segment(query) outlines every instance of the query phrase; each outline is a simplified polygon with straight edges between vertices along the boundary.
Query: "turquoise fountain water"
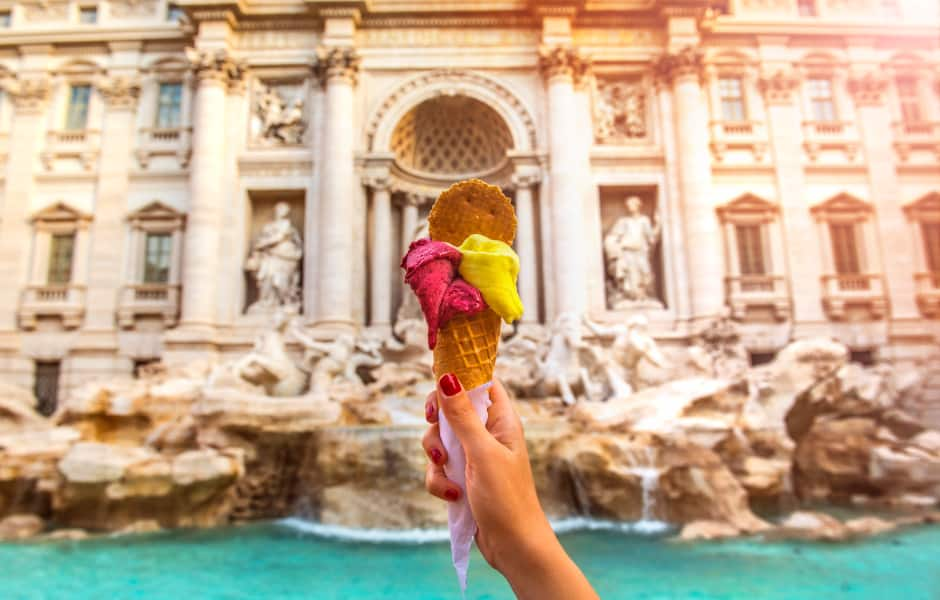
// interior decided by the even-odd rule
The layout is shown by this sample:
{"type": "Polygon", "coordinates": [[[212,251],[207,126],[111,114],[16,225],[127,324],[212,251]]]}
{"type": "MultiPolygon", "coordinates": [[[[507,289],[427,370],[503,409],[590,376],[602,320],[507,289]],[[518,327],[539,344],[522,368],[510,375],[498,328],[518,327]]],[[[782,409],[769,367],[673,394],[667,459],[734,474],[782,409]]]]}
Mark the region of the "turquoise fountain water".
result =
{"type": "MultiPolygon", "coordinates": [[[[380,543],[343,539],[349,532],[291,520],[206,531],[183,531],[72,542],[0,544],[0,597],[4,600],[59,599],[350,599],[401,598],[412,600],[459,598],[444,532],[390,536],[380,543]]],[[[598,529],[595,523],[592,529],[561,533],[562,542],[605,599],[811,599],[936,600],[940,595],[940,527],[914,529],[850,544],[771,543],[745,541],[699,544],[676,544],[661,535],[640,535],[626,526],[598,529]]],[[[473,553],[467,599],[512,598],[509,587],[473,553]]],[[[591,524],[569,522],[567,530],[591,524]]]]}

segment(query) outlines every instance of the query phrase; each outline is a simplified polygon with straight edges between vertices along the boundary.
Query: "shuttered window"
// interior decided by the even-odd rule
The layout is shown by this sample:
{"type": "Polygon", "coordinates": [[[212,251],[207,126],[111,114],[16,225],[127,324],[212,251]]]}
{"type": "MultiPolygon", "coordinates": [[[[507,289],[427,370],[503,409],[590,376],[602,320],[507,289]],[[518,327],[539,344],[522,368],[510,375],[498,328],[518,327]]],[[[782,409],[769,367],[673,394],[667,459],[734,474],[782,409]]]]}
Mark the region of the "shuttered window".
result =
{"type": "Polygon", "coordinates": [[[807,89],[810,101],[813,121],[836,121],[836,113],[831,80],[826,78],[810,78],[807,82],[807,89]]]}
{"type": "Polygon", "coordinates": [[[736,225],[735,229],[737,244],[740,274],[746,276],[763,275],[767,273],[764,251],[762,226],[758,224],[736,225]]]}
{"type": "Polygon", "coordinates": [[[172,239],[169,233],[147,233],[145,241],[145,258],[143,281],[147,283],[167,283],[169,279],[169,274],[172,251],[172,239]]]}
{"type": "Polygon", "coordinates": [[[722,117],[723,121],[742,121],[746,120],[745,108],[742,82],[740,78],[732,77],[724,77],[719,79],[718,83],[722,117]]]}
{"type": "Polygon", "coordinates": [[[50,251],[49,255],[47,275],[47,283],[52,284],[66,284],[70,282],[71,278],[75,239],[75,234],[54,234],[51,239],[50,251]]]}
{"type": "Polygon", "coordinates": [[[896,84],[902,118],[905,123],[917,123],[923,121],[917,87],[917,80],[912,77],[900,77],[896,80],[896,84]]]}
{"type": "Polygon", "coordinates": [[[829,225],[836,273],[840,275],[853,275],[861,273],[860,258],[856,229],[855,225],[850,223],[833,223],[829,225]]]}
{"type": "Polygon", "coordinates": [[[926,261],[929,272],[934,273],[940,273],[940,223],[921,223],[924,244],[926,261]]]}

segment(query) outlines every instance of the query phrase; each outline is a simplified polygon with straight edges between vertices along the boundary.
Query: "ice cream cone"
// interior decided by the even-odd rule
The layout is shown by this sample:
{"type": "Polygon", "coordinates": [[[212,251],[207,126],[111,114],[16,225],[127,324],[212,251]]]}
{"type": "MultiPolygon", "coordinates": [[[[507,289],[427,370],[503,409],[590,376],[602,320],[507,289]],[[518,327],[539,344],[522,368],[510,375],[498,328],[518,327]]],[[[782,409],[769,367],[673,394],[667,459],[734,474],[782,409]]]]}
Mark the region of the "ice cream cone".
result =
{"type": "MultiPolygon", "coordinates": [[[[470,235],[478,233],[511,245],[515,236],[516,219],[512,204],[499,188],[476,179],[456,183],[440,195],[431,210],[428,221],[430,238],[458,246],[470,235]]],[[[448,372],[456,374],[465,389],[472,389],[492,380],[501,328],[500,316],[488,308],[481,313],[470,316],[461,315],[452,319],[440,330],[434,352],[434,371],[437,378],[448,372]]]]}

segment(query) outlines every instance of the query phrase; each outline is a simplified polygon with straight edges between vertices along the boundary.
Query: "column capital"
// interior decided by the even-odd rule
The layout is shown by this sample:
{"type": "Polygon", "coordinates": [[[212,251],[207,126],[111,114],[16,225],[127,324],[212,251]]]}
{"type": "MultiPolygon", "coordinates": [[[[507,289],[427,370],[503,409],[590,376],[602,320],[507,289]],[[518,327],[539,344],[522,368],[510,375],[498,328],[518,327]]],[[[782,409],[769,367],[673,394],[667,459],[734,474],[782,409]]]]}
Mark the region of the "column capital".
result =
{"type": "Polygon", "coordinates": [[[324,88],[330,80],[338,79],[354,85],[357,81],[361,58],[355,48],[349,47],[330,47],[322,46],[317,49],[317,60],[313,71],[324,88]]]}
{"type": "Polygon", "coordinates": [[[363,185],[377,191],[389,189],[391,181],[390,175],[388,171],[371,171],[363,174],[361,180],[363,185]]]}
{"type": "Polygon", "coordinates": [[[591,71],[591,60],[574,47],[560,45],[552,46],[542,45],[539,50],[539,68],[544,78],[548,81],[558,77],[570,79],[574,83],[579,84],[587,78],[591,71]]]}
{"type": "Polygon", "coordinates": [[[132,110],[136,109],[141,89],[140,81],[137,77],[131,76],[112,76],[100,78],[96,83],[96,87],[109,108],[116,109],[125,109],[132,110]]]}
{"type": "Polygon", "coordinates": [[[514,188],[518,189],[525,188],[531,188],[540,182],[542,178],[541,172],[525,170],[514,172],[511,177],[511,182],[514,188]]]}
{"type": "Polygon", "coordinates": [[[243,63],[234,59],[225,49],[211,50],[196,50],[189,47],[186,51],[192,70],[201,86],[204,83],[217,83],[229,87],[238,85],[243,79],[245,70],[243,63]]]}
{"type": "Polygon", "coordinates": [[[44,112],[50,98],[51,98],[52,86],[51,80],[45,76],[22,79],[14,79],[7,82],[3,87],[10,98],[17,112],[25,114],[35,114],[44,112]]]}
{"type": "Polygon", "coordinates": [[[778,70],[772,74],[766,74],[761,76],[758,83],[758,87],[768,104],[788,104],[792,102],[794,93],[798,88],[800,83],[800,78],[795,72],[791,71],[778,70]]]}
{"type": "Polygon", "coordinates": [[[694,79],[697,83],[701,81],[704,75],[704,69],[703,54],[699,48],[691,46],[687,46],[676,53],[667,53],[661,56],[654,64],[654,69],[658,78],[667,83],[674,84],[686,79],[694,79]]]}
{"type": "Polygon", "coordinates": [[[868,71],[863,73],[858,73],[851,75],[847,83],[848,90],[853,99],[858,106],[875,106],[883,104],[885,99],[885,92],[888,86],[888,82],[886,78],[879,74],[872,71],[868,71]]]}

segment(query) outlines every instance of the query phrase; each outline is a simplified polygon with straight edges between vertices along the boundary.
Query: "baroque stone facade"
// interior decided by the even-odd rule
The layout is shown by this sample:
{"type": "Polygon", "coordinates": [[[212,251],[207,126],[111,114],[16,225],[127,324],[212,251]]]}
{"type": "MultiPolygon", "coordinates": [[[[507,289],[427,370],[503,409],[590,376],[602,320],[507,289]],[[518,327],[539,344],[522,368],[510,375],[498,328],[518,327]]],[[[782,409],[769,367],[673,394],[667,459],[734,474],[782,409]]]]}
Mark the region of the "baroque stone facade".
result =
{"type": "Polygon", "coordinates": [[[0,379],[29,387],[52,376],[67,391],[91,379],[126,375],[150,360],[218,359],[245,352],[278,309],[300,314],[310,338],[337,340],[357,331],[392,336],[403,297],[397,261],[438,193],[460,178],[479,177],[502,186],[514,199],[519,219],[520,293],[527,309],[522,325],[554,324],[560,315],[579,314],[606,327],[621,327],[640,316],[654,339],[687,344],[724,310],[740,323],[741,340],[754,357],[775,351],[797,337],[830,336],[877,360],[912,362],[940,340],[940,60],[935,23],[926,22],[916,2],[899,2],[903,30],[881,28],[884,16],[833,0],[817,0],[816,16],[799,17],[796,3],[704,0],[639,4],[497,0],[481,8],[474,2],[423,3],[290,1],[271,5],[125,0],[98,3],[8,3],[9,26],[0,34],[0,379]],[[282,283],[261,283],[263,227],[277,219],[290,235],[282,283]],[[642,275],[642,293],[620,289],[612,264],[642,275]],[[651,231],[648,235],[610,234],[634,221],[651,231]]]}

